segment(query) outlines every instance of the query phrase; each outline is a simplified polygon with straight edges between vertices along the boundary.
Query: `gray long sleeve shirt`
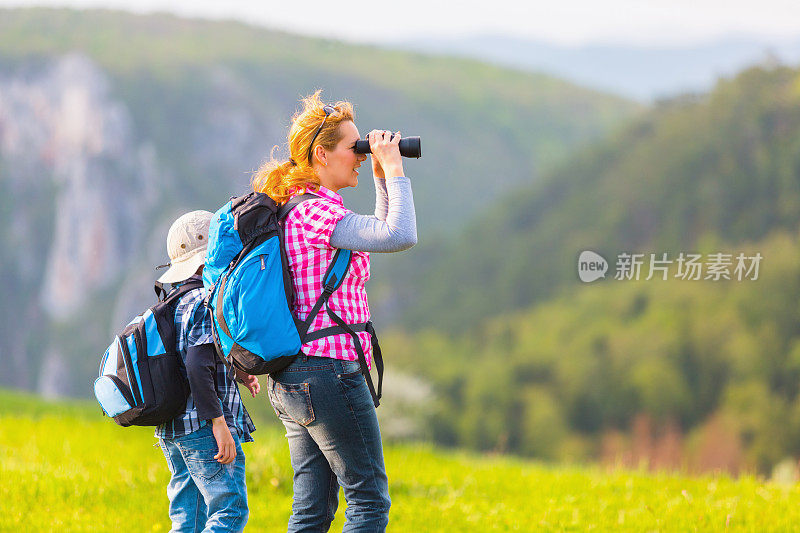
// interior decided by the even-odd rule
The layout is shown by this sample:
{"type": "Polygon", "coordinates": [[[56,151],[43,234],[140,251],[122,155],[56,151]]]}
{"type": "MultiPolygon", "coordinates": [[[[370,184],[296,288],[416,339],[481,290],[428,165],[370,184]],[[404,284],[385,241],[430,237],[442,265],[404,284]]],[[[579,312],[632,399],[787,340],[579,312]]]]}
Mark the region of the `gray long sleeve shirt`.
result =
{"type": "Polygon", "coordinates": [[[417,242],[416,219],[410,180],[408,177],[392,177],[384,179],[375,178],[376,202],[374,215],[362,215],[350,212],[339,221],[331,235],[330,243],[333,247],[366,252],[398,252],[412,247],[417,242]]]}

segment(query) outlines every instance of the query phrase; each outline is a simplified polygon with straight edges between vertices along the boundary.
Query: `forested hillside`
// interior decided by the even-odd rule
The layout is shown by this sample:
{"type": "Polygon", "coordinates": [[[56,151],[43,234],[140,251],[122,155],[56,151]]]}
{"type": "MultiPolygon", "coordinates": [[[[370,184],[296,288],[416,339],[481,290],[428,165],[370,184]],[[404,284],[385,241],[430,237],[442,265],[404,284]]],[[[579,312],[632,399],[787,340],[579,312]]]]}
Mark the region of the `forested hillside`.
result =
{"type": "Polygon", "coordinates": [[[794,68],[753,68],[730,80],[722,81],[709,95],[665,101],[619,133],[569,158],[567,162],[532,186],[518,186],[484,216],[476,216],[457,238],[447,242],[423,243],[418,254],[429,268],[407,269],[400,265],[395,273],[402,286],[414,287],[405,323],[412,328],[432,324],[450,331],[463,331],[497,313],[527,307],[579,283],[576,272],[578,253],[589,248],[611,258],[624,251],[667,252],[689,251],[703,244],[721,241],[731,244],[759,240],[775,229],[795,230],[800,219],[800,74],[794,68]]]}
{"type": "MultiPolygon", "coordinates": [[[[6,251],[0,260],[2,302],[15,302],[0,309],[0,383],[52,393],[86,395],[99,357],[113,332],[152,301],[153,266],[165,262],[164,237],[171,221],[185,210],[215,209],[233,195],[247,191],[250,174],[286,136],[286,127],[300,97],[323,87],[326,100],[349,99],[356,104],[357,122],[363,133],[380,126],[423,137],[423,160],[407,162],[407,173],[414,177],[421,237],[455,232],[474,211],[517,184],[528,182],[575,147],[599,137],[638,109],[622,99],[579,88],[543,75],[520,73],[471,61],[432,57],[291,35],[237,23],[187,20],[165,15],[140,16],[117,12],[32,9],[0,11],[0,239],[6,251]],[[441,201],[444,190],[453,200],[441,201]]],[[[355,211],[370,212],[375,191],[366,175],[360,187],[346,198],[355,211]]],[[[375,308],[394,306],[392,292],[375,288],[375,308]]],[[[376,269],[375,287],[381,287],[380,269],[376,269]]]]}
{"type": "Polygon", "coordinates": [[[766,472],[784,458],[800,456],[800,264],[800,73],[793,68],[755,68],[720,84],[709,96],[663,103],[618,135],[579,155],[534,186],[514,193],[485,217],[477,217],[453,245],[427,251],[432,267],[413,273],[418,291],[407,320],[411,334],[398,334],[389,345],[406,368],[431,378],[440,400],[429,421],[429,431],[440,442],[486,449],[510,450],[547,458],[593,458],[700,470],[756,468],[766,472]],[[714,280],[704,269],[698,281],[678,277],[676,260],[681,252],[699,254],[706,260],[716,253],[763,257],[756,279],[738,279],[731,263],[727,279],[714,280]],[[577,278],[577,255],[584,250],[598,251],[611,262],[606,279],[585,285],[577,278]],[[615,279],[615,259],[622,253],[647,253],[640,281],[615,279]],[[673,260],[666,281],[659,274],[646,282],[650,253],[673,260]]]}

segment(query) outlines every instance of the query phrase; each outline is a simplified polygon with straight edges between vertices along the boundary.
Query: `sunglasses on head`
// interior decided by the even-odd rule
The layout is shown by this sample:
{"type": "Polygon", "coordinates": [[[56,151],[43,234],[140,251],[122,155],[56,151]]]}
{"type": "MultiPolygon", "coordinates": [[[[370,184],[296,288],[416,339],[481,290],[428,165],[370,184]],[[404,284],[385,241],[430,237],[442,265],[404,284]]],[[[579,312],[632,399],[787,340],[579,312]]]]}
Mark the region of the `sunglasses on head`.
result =
{"type": "Polygon", "coordinates": [[[309,146],[308,159],[308,164],[311,165],[312,163],[312,149],[315,141],[317,137],[321,131],[329,115],[337,111],[333,106],[328,105],[324,105],[323,109],[325,116],[322,122],[313,137],[309,146]]]}

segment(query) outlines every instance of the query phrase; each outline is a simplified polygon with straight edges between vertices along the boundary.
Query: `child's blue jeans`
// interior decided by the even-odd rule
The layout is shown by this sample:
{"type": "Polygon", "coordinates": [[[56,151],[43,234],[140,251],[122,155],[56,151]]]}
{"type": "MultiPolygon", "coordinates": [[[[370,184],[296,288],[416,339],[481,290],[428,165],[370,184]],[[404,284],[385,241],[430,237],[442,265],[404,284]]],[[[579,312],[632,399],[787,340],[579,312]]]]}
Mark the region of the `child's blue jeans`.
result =
{"type": "Polygon", "coordinates": [[[173,532],[203,532],[242,531],[249,517],[245,479],[245,458],[236,431],[231,431],[236,444],[236,458],[231,464],[223,465],[213,458],[218,451],[210,423],[190,434],[173,439],[159,439],[172,476],[166,491],[170,500],[169,511],[173,532]]]}

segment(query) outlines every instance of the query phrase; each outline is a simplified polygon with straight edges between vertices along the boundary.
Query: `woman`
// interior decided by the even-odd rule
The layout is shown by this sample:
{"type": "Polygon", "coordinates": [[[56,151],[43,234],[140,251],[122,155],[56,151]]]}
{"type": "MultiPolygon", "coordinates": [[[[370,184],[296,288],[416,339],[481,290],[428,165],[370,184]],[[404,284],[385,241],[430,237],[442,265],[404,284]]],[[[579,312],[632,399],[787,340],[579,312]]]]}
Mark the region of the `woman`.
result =
{"type": "MultiPolygon", "coordinates": [[[[369,252],[394,252],[409,248],[416,243],[416,223],[410,183],[404,172],[398,145],[401,134],[375,130],[369,134],[376,195],[375,216],[356,215],[345,208],[338,190],[358,185],[358,169],[367,156],[353,151],[359,136],[350,102],[339,102],[334,106],[323,105],[318,92],[303,100],[304,107],[293,119],[287,140],[291,157],[286,162],[269,161],[255,175],[252,186],[282,204],[295,195],[311,192],[318,197],[297,205],[285,219],[286,248],[295,291],[294,316],[305,321],[322,291],[322,278],[338,248],[353,250],[350,267],[341,286],[330,296],[329,307],[348,324],[364,323],[370,320],[365,284],[370,274],[369,252]]],[[[273,408],[286,427],[294,476],[294,498],[288,531],[328,531],[338,505],[339,486],[343,487],[347,505],[345,531],[385,531],[390,503],[379,428],[372,396],[360,368],[354,339],[345,333],[321,338],[303,345],[302,354],[287,368],[269,378],[268,391],[273,408]]],[[[321,311],[313,321],[309,333],[335,325],[327,313],[321,311]]],[[[370,367],[372,351],[370,334],[360,330],[358,340],[370,367]]]]}

